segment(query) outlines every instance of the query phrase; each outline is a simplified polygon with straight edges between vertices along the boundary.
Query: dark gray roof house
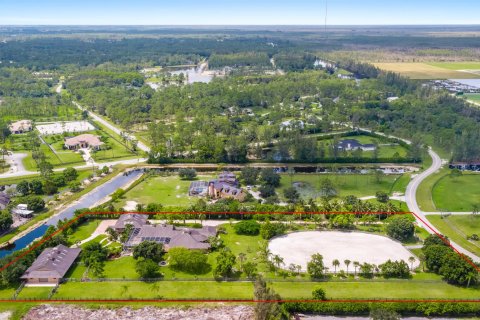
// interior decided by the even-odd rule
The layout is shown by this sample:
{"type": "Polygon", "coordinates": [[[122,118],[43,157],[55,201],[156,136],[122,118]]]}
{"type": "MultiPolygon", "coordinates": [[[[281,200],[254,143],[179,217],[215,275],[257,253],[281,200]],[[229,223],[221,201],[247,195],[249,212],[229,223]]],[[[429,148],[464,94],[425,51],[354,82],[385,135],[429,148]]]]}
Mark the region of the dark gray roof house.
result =
{"type": "Polygon", "coordinates": [[[346,139],[338,142],[337,147],[338,149],[343,150],[348,150],[346,151],[361,149],[365,151],[370,151],[375,149],[376,148],[374,144],[361,144],[358,140],[354,139],[346,139]]]}
{"type": "Polygon", "coordinates": [[[27,281],[27,284],[57,284],[59,283],[80,253],[81,249],[79,248],[69,248],[63,245],[59,245],[52,248],[48,248],[44,250],[27,270],[21,278],[27,281]]]}
{"type": "Polygon", "coordinates": [[[2,192],[0,192],[0,210],[4,210],[10,202],[10,198],[6,193],[2,192]]]}
{"type": "Polygon", "coordinates": [[[208,242],[209,237],[218,235],[216,227],[208,226],[204,226],[201,228],[179,228],[172,225],[160,224],[156,224],[154,225],[144,225],[139,231],[139,232],[133,235],[126,244],[127,249],[133,247],[144,241],[153,241],[158,243],[162,243],[167,251],[172,248],[177,247],[183,247],[189,249],[209,250],[210,246],[208,242]]]}
{"type": "Polygon", "coordinates": [[[148,215],[144,214],[121,214],[114,227],[115,230],[119,232],[123,231],[128,224],[132,225],[136,229],[140,228],[148,223],[148,215]]]}

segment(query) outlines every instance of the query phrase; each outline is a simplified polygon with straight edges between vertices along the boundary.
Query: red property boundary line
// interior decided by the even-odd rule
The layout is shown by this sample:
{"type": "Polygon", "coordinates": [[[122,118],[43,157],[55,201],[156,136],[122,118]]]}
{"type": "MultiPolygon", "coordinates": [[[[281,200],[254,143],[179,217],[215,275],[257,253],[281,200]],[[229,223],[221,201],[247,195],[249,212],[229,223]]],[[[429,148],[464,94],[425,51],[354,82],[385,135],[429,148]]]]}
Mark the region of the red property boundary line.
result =
{"type": "MultiPolygon", "coordinates": [[[[330,303],[480,303],[480,299],[473,300],[465,299],[362,299],[335,299],[329,300],[295,299],[267,300],[241,299],[227,299],[223,300],[207,299],[136,299],[42,299],[37,299],[33,300],[25,299],[8,300],[4,299],[0,299],[0,303],[9,303],[16,302],[23,303],[27,302],[36,303],[63,303],[67,302],[72,303],[115,303],[130,302],[153,303],[260,303],[330,303]]],[[[91,215],[107,215],[132,214],[165,215],[173,214],[196,215],[206,214],[219,215],[306,215],[332,215],[336,214],[363,215],[367,214],[374,215],[405,215],[412,214],[426,226],[457,254],[476,269],[480,274],[480,267],[476,266],[474,263],[452,246],[448,240],[440,234],[423,219],[413,212],[310,212],[306,211],[302,212],[214,212],[210,211],[196,212],[146,212],[130,211],[128,212],[86,212],[82,213],[68,221],[59,229],[55,231],[47,237],[44,237],[34,245],[7,264],[0,268],[0,272],[12,265],[49,240],[69,227],[81,218],[91,215]]]]}

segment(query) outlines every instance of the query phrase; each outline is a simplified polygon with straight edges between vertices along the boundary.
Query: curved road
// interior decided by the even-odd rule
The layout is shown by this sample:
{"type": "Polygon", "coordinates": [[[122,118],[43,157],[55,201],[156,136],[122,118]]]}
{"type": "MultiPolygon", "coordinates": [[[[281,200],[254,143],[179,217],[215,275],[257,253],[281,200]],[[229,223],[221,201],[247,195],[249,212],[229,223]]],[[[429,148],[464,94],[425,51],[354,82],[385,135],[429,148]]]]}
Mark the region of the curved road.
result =
{"type": "MultiPolygon", "coordinates": [[[[416,197],[417,190],[420,184],[429,176],[433,174],[441,168],[442,164],[441,158],[430,147],[428,153],[432,159],[432,165],[426,170],[414,177],[407,186],[405,196],[405,200],[409,210],[417,215],[417,221],[419,225],[425,229],[431,234],[437,233],[441,234],[441,232],[432,225],[428,223],[425,213],[419,208],[416,197]]],[[[480,257],[479,257],[452,241],[450,241],[451,245],[458,251],[470,257],[474,262],[480,262],[480,257]]]]}

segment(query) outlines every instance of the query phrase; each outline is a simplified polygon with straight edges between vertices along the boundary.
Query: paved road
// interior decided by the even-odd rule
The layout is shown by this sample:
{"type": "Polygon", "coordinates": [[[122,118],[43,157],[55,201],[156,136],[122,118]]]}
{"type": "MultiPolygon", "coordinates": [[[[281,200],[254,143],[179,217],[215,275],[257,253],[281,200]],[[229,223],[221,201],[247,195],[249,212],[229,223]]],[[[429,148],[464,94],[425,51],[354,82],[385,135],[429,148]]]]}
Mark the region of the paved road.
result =
{"type": "MultiPolygon", "coordinates": [[[[88,112],[89,116],[108,128],[117,134],[120,135],[122,134],[123,130],[113,125],[94,113],[90,111],[89,111],[83,107],[78,103],[74,101],[72,101],[74,105],[78,107],[82,111],[86,110],[88,112]]],[[[150,152],[150,148],[143,143],[137,139],[133,135],[129,135],[130,138],[138,141],[137,147],[141,150],[146,152],[150,152]]]]}
{"type": "MultiPolygon", "coordinates": [[[[417,219],[418,224],[427,230],[431,234],[442,233],[427,221],[426,213],[422,211],[419,207],[416,197],[417,190],[420,184],[429,176],[433,174],[439,170],[442,166],[442,162],[439,156],[430,147],[429,154],[432,159],[432,165],[426,170],[412,178],[406,189],[405,197],[406,203],[410,211],[415,213],[420,219],[417,219]]],[[[456,243],[450,240],[451,245],[458,251],[470,257],[474,262],[480,262],[480,257],[479,257],[465,249],[456,243]]]]}

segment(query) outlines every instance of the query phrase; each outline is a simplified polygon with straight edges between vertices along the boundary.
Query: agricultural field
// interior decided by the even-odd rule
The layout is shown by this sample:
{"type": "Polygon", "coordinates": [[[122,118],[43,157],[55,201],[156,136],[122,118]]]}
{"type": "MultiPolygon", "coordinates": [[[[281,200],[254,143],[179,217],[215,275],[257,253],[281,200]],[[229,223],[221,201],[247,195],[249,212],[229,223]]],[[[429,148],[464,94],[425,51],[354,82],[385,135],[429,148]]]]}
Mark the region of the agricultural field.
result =
{"type": "Polygon", "coordinates": [[[450,215],[445,217],[440,215],[428,215],[427,217],[430,222],[443,234],[453,241],[459,244],[459,245],[477,255],[480,255],[480,241],[470,240],[466,239],[474,234],[480,236],[480,216],[470,214],[468,215],[450,215]]]}
{"type": "MultiPolygon", "coordinates": [[[[150,203],[159,203],[166,207],[171,206],[188,206],[193,204],[197,201],[198,197],[190,197],[188,194],[189,187],[192,181],[182,180],[176,174],[169,176],[159,176],[149,177],[126,193],[123,198],[117,203],[121,207],[127,205],[126,201],[134,201],[140,204],[146,205],[150,203]]],[[[214,178],[214,175],[198,175],[196,180],[209,180],[214,178]]]]}
{"type": "Polygon", "coordinates": [[[457,65],[453,63],[406,63],[401,62],[397,63],[374,63],[378,68],[394,72],[396,72],[413,79],[431,80],[440,79],[475,79],[480,78],[480,74],[476,74],[472,72],[460,71],[467,69],[464,67],[477,67],[478,63],[460,63],[457,65]]]}
{"type": "Polygon", "coordinates": [[[462,176],[455,178],[450,177],[449,175],[445,175],[438,180],[432,187],[432,196],[435,207],[439,210],[449,211],[466,212],[471,212],[474,205],[480,205],[480,174],[471,173],[473,174],[464,173],[462,176]]]}
{"type": "MultiPolygon", "coordinates": [[[[390,194],[399,179],[398,185],[403,184],[402,175],[384,175],[378,183],[376,177],[371,174],[292,174],[281,174],[281,184],[277,191],[282,198],[283,196],[283,191],[293,185],[304,199],[313,198],[318,198],[320,193],[320,187],[323,180],[327,179],[331,180],[334,186],[337,190],[337,196],[342,197],[349,195],[353,195],[359,197],[374,196],[377,191],[383,191],[390,194]]],[[[401,187],[395,187],[396,191],[400,191],[401,187]]]]}

